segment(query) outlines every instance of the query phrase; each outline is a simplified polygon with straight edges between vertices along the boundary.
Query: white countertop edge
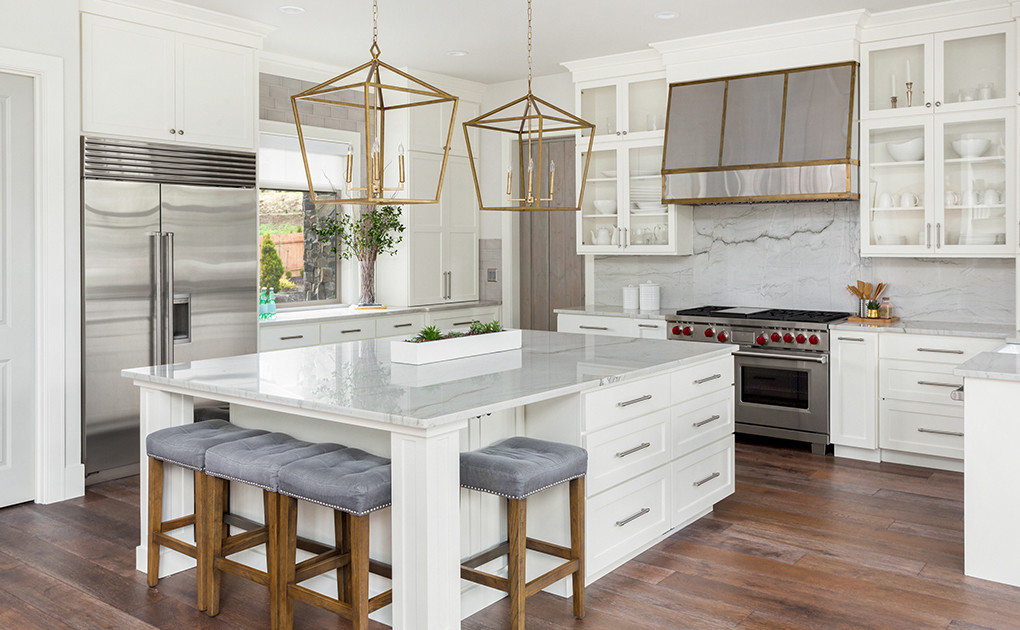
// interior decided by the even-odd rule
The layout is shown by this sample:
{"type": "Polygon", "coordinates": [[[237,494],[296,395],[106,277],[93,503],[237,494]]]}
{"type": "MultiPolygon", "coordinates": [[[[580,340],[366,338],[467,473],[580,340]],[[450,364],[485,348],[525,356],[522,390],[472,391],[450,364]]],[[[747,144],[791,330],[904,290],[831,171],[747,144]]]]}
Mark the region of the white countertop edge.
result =
{"type": "Polygon", "coordinates": [[[465,302],[417,306],[396,306],[383,309],[368,309],[356,310],[348,306],[340,306],[279,309],[276,315],[272,319],[258,320],[259,327],[277,325],[307,323],[318,323],[340,319],[384,316],[423,312],[435,312],[471,308],[484,308],[494,306],[502,306],[500,301],[473,301],[465,302]]]}
{"type": "Polygon", "coordinates": [[[1008,381],[1020,381],[1020,354],[992,351],[978,354],[960,365],[954,371],[954,375],[966,377],[1008,381]]]}
{"type": "Polygon", "coordinates": [[[999,339],[1005,340],[1016,333],[1014,324],[971,323],[913,320],[902,320],[891,324],[874,325],[865,323],[847,322],[831,325],[829,330],[850,330],[860,332],[866,332],[908,334],[921,334],[941,336],[954,336],[999,339]]]}
{"type": "Polygon", "coordinates": [[[652,367],[640,368],[579,383],[513,398],[430,418],[421,418],[334,406],[270,394],[249,392],[241,390],[224,391],[220,388],[201,383],[190,383],[185,386],[171,378],[144,373],[147,368],[135,368],[122,370],[122,376],[133,379],[135,386],[186,394],[190,392],[214,399],[225,399],[241,401],[255,407],[271,405],[275,409],[296,413],[300,410],[314,411],[329,416],[343,416],[356,418],[388,426],[396,425],[416,430],[428,430],[482,415],[571,394],[578,393],[639,378],[721,357],[732,353],[736,348],[729,346],[708,346],[705,351],[695,356],[666,362],[652,367]]]}

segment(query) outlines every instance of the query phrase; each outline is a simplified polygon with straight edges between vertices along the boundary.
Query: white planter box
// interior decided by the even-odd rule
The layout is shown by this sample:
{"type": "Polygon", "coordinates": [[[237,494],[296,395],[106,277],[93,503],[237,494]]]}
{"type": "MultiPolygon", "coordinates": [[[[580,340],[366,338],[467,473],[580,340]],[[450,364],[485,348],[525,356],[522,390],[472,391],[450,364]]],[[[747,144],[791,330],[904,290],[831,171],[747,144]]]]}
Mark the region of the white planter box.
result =
{"type": "Polygon", "coordinates": [[[513,329],[500,332],[418,343],[401,340],[391,342],[391,362],[419,365],[478,355],[505,351],[520,348],[522,344],[521,330],[513,329]]]}
{"type": "Polygon", "coordinates": [[[518,349],[489,354],[449,360],[444,362],[419,365],[414,365],[394,363],[390,368],[390,382],[395,385],[420,388],[433,385],[520,369],[522,365],[522,351],[518,349]]]}

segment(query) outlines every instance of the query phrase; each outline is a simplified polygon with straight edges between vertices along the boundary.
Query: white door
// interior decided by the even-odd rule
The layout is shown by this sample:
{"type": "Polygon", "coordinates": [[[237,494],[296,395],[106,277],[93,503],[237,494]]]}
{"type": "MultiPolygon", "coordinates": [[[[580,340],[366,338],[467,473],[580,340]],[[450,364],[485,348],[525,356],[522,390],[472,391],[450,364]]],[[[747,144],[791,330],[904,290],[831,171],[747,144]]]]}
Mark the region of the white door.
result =
{"type": "Polygon", "coordinates": [[[36,421],[35,388],[34,279],[33,274],[34,244],[33,153],[33,78],[0,73],[0,507],[32,500],[35,496],[35,431],[36,421]]]}

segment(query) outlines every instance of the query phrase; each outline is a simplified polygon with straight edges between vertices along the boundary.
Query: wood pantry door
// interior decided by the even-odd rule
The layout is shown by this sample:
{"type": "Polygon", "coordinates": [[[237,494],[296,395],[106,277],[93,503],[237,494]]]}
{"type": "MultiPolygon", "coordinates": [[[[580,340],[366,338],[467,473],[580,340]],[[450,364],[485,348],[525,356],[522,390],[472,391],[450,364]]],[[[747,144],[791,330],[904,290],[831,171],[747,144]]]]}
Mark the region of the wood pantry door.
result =
{"type": "Polygon", "coordinates": [[[33,78],[0,72],[0,507],[33,500],[35,496],[36,361],[35,327],[34,224],[34,147],[33,78]]]}
{"type": "MultiPolygon", "coordinates": [[[[575,221],[577,213],[568,211],[529,211],[520,213],[520,327],[525,329],[544,330],[556,330],[556,318],[552,309],[584,305],[584,257],[577,254],[575,221]]],[[[553,192],[553,206],[571,206],[576,202],[575,183],[575,141],[573,137],[546,139],[542,150],[544,163],[539,169],[539,173],[548,174],[547,158],[556,162],[556,188],[553,192]]],[[[548,183],[547,179],[543,181],[543,191],[548,183]]]]}

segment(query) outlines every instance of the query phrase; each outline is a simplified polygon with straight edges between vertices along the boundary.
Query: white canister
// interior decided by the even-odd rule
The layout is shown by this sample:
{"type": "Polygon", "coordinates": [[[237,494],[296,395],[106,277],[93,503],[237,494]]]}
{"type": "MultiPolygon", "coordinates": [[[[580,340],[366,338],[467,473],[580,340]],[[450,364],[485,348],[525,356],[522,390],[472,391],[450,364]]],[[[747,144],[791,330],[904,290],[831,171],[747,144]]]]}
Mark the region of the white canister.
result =
{"type": "Polygon", "coordinates": [[[640,311],[658,311],[660,308],[660,286],[649,281],[639,285],[640,293],[640,311]]]}
{"type": "Polygon", "coordinates": [[[639,287],[632,285],[623,286],[623,310],[639,310],[639,287]]]}

